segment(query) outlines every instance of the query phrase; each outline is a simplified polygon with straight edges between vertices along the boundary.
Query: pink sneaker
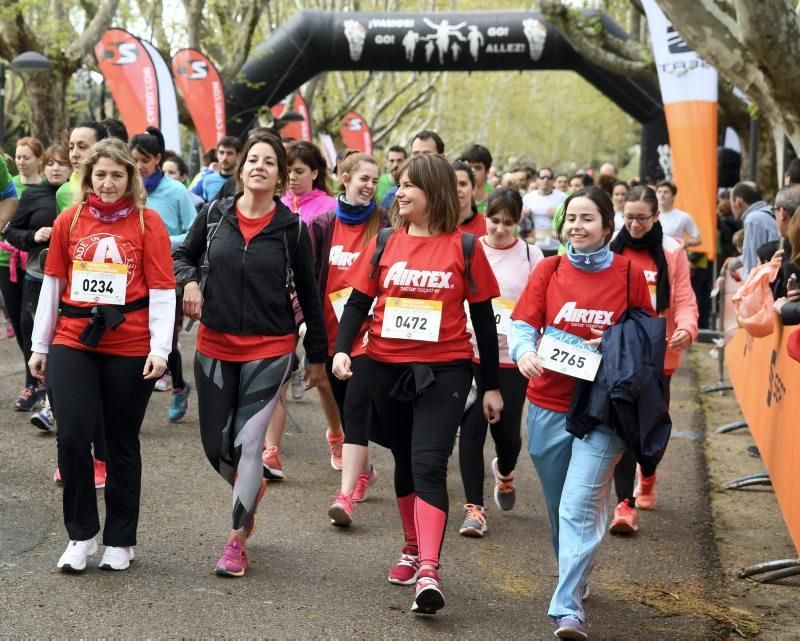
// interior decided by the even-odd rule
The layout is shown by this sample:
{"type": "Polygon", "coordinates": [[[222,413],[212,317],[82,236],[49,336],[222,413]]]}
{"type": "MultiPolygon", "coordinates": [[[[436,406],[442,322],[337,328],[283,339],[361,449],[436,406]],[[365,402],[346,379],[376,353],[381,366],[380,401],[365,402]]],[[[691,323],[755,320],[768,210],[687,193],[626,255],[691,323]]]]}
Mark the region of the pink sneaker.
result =
{"type": "Polygon", "coordinates": [[[641,509],[646,510],[652,510],[657,498],[655,489],[656,483],[656,473],[649,477],[644,477],[639,469],[638,481],[634,491],[634,496],[636,499],[636,506],[641,509]]]}
{"type": "Polygon", "coordinates": [[[346,527],[352,524],[352,513],[355,506],[351,495],[347,495],[339,491],[335,497],[334,502],[328,510],[328,515],[331,520],[331,524],[342,527],[346,527]]]}
{"type": "Polygon", "coordinates": [[[53,476],[53,480],[58,486],[63,485],[62,477],[61,476],[60,469],[56,466],[53,476]]]}
{"type": "Polygon", "coordinates": [[[267,447],[262,454],[262,461],[264,469],[263,476],[268,479],[275,481],[281,481],[285,479],[284,475],[278,449],[276,446],[267,447]]]}
{"type": "Polygon", "coordinates": [[[331,456],[330,457],[330,464],[334,470],[341,471],[343,466],[342,459],[342,452],[344,440],[344,433],[342,432],[337,435],[332,435],[329,429],[326,433],[326,440],[327,440],[331,456]]]}
{"type": "Polygon", "coordinates": [[[444,607],[445,603],[444,598],[439,585],[439,575],[437,571],[427,569],[419,571],[419,577],[416,583],[415,590],[415,598],[411,610],[414,614],[421,614],[432,615],[444,607]]]}
{"type": "Polygon", "coordinates": [[[628,499],[625,499],[615,508],[613,520],[609,528],[609,533],[624,535],[632,534],[638,531],[638,516],[635,508],[631,507],[628,499]]]}
{"type": "Polygon", "coordinates": [[[94,479],[95,489],[104,489],[105,487],[107,475],[106,468],[106,463],[97,459],[93,459],[94,463],[94,479]]]}
{"type": "Polygon", "coordinates": [[[221,576],[240,577],[244,575],[248,567],[247,554],[237,539],[231,538],[227,543],[223,554],[215,566],[215,572],[221,576]]]}
{"type": "Polygon", "coordinates": [[[377,472],[374,465],[370,465],[369,473],[361,472],[360,474],[352,494],[352,500],[357,503],[361,502],[365,499],[367,488],[373,484],[374,484],[377,479],[377,472]]]}
{"type": "Polygon", "coordinates": [[[394,584],[401,585],[411,585],[416,582],[420,569],[418,551],[417,547],[404,546],[401,556],[396,565],[390,572],[388,577],[388,581],[394,584]]]}
{"type": "Polygon", "coordinates": [[[11,339],[15,338],[15,332],[10,320],[6,320],[6,338],[11,339]]]}

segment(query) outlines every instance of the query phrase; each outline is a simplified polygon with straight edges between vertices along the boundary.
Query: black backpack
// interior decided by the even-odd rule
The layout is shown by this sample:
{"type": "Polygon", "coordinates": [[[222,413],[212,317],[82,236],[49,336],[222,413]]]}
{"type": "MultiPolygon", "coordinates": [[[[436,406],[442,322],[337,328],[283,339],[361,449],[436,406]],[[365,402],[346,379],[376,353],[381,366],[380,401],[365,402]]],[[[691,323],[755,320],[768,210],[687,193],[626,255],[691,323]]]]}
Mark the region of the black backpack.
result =
{"type": "MultiPolygon", "coordinates": [[[[464,233],[462,237],[462,249],[464,257],[465,267],[464,272],[471,293],[477,292],[477,287],[471,275],[471,262],[476,240],[476,235],[469,233],[464,233]]],[[[375,278],[379,265],[380,260],[390,237],[396,230],[392,227],[380,229],[377,235],[376,248],[370,261],[372,268],[370,272],[370,279],[375,278]]]]}

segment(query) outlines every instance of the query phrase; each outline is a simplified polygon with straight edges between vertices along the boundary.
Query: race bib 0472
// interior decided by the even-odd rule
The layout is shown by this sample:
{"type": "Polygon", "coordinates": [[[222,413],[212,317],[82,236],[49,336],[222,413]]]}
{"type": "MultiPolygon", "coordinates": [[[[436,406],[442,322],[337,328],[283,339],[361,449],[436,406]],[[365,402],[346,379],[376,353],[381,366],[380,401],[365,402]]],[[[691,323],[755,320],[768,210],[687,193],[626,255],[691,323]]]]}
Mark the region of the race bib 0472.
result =
{"type": "Polygon", "coordinates": [[[381,336],[388,338],[434,342],[438,341],[442,315],[442,301],[407,298],[387,298],[385,303],[381,336]]]}

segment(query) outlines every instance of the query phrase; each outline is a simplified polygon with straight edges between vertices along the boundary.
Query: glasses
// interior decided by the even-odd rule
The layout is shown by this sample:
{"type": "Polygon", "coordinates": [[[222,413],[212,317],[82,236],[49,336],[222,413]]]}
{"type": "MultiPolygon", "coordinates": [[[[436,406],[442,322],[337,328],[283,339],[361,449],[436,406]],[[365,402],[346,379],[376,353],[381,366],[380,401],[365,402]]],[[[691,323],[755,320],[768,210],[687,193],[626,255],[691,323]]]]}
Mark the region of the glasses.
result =
{"type": "Polygon", "coordinates": [[[538,178],[545,180],[552,180],[554,176],[550,175],[539,175],[538,178]]]}
{"type": "Polygon", "coordinates": [[[654,217],[653,215],[643,216],[633,216],[623,215],[623,219],[625,223],[631,224],[635,222],[641,224],[645,224],[654,217]]]}

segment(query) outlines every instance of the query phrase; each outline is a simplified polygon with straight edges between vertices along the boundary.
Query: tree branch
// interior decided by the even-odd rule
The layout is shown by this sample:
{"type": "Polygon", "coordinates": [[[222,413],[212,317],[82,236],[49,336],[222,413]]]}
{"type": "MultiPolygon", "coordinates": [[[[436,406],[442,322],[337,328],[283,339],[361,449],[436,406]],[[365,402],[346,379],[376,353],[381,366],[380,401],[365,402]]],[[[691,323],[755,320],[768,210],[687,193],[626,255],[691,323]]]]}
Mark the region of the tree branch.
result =
{"type": "Polygon", "coordinates": [[[104,0],[98,8],[94,16],[86,26],[82,34],[70,46],[65,53],[65,58],[78,64],[82,57],[87,53],[91,51],[95,44],[100,38],[103,32],[110,27],[113,17],[119,5],[119,0],[104,0]]]}
{"type": "Polygon", "coordinates": [[[254,32],[259,21],[264,12],[267,0],[253,0],[247,4],[247,9],[239,27],[241,37],[237,37],[230,56],[220,73],[224,85],[229,83],[241,69],[246,61],[251,49],[254,32]]]}
{"type": "MultiPolygon", "coordinates": [[[[604,70],[617,74],[645,80],[653,80],[652,60],[633,59],[626,57],[604,47],[604,42],[610,42],[613,37],[605,33],[599,21],[589,24],[580,12],[568,8],[558,0],[540,0],[540,9],[547,20],[560,30],[562,34],[572,47],[582,56],[604,70]]],[[[617,37],[614,46],[621,51],[625,49],[626,55],[642,51],[634,45],[623,46],[617,37]]]]}

